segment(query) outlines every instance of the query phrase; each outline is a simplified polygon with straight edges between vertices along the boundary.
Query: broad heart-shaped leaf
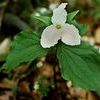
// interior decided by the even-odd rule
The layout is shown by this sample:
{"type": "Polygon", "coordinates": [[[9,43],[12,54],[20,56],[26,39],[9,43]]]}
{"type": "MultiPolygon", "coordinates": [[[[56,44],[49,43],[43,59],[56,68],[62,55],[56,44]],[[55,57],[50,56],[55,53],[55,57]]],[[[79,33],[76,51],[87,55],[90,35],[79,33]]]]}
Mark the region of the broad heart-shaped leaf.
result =
{"type": "Polygon", "coordinates": [[[9,72],[14,68],[18,66],[20,64],[24,62],[32,61],[33,60],[38,57],[44,56],[46,55],[48,50],[47,49],[43,49],[40,44],[40,34],[39,34],[35,32],[33,32],[29,30],[25,31],[23,31],[16,36],[14,41],[12,45],[12,49],[11,51],[8,55],[7,60],[6,58],[6,62],[3,66],[3,70],[4,69],[8,72],[9,72]]]}
{"type": "Polygon", "coordinates": [[[100,90],[100,55],[97,50],[96,50],[92,47],[86,43],[83,42],[81,45],[73,47],[65,45],[66,44],[60,44],[58,48],[57,54],[57,58],[58,58],[61,70],[62,77],[66,80],[71,80],[74,86],[96,91],[96,90],[100,90]]]}
{"type": "Polygon", "coordinates": [[[33,18],[40,21],[46,25],[47,26],[51,24],[51,18],[46,16],[32,16],[33,18]]]}
{"type": "Polygon", "coordinates": [[[75,11],[74,11],[70,13],[68,13],[67,18],[68,23],[69,22],[73,20],[76,15],[78,14],[79,10],[75,11]]]}

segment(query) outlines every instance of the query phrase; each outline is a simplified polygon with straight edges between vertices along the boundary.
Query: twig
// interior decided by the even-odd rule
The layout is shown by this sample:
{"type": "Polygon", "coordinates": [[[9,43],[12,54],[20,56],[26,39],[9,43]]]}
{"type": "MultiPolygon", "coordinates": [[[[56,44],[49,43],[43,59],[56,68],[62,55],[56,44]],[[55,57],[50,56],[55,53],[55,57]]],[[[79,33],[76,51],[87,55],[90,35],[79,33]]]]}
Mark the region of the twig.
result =
{"type": "Polygon", "coordinates": [[[54,75],[54,80],[55,90],[57,90],[57,87],[56,80],[57,82],[56,77],[56,66],[55,63],[53,67],[54,75]]]}
{"type": "Polygon", "coordinates": [[[12,14],[8,13],[7,13],[5,17],[5,22],[8,24],[13,25],[19,28],[20,30],[31,29],[26,23],[16,16],[12,14]]]}
{"type": "Polygon", "coordinates": [[[0,16],[1,14],[0,19],[0,31],[1,29],[2,23],[5,16],[6,11],[8,7],[9,1],[10,0],[5,0],[4,4],[3,2],[3,8],[4,6],[3,11],[2,9],[0,16]]]}

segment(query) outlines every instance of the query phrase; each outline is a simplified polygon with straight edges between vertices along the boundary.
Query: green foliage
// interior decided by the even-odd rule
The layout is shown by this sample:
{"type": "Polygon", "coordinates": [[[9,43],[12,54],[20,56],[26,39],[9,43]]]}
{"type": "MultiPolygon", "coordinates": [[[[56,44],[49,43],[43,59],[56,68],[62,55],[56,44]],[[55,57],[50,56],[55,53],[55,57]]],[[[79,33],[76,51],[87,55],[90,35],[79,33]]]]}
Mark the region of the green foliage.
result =
{"type": "Polygon", "coordinates": [[[43,49],[41,46],[39,40],[40,42],[40,35],[38,33],[30,31],[23,31],[17,35],[12,45],[12,49],[9,55],[7,56],[6,61],[6,62],[3,67],[7,72],[9,72],[14,68],[18,66],[20,64],[24,62],[32,61],[33,60],[37,58],[37,57],[44,56],[47,54],[47,49],[43,49]]]}
{"type": "Polygon", "coordinates": [[[59,62],[61,70],[62,77],[66,80],[71,80],[72,82],[75,87],[79,87],[92,90],[100,90],[100,55],[97,50],[96,50],[92,47],[86,43],[83,42],[81,45],[72,47],[71,46],[67,46],[63,44],[59,44],[61,45],[58,47],[57,55],[59,62]]]}
{"type": "MultiPolygon", "coordinates": [[[[52,50],[56,48],[57,53],[57,57],[60,65],[62,77],[66,80],[70,80],[72,81],[74,86],[92,90],[99,90],[100,88],[100,67],[99,69],[100,63],[100,55],[96,49],[86,43],[82,42],[81,45],[77,46],[69,46],[59,42],[59,44],[52,48],[51,53],[52,51],[52,50]]],[[[40,40],[41,34],[37,32],[33,32],[30,30],[26,31],[23,31],[16,36],[13,43],[12,44],[11,52],[8,55],[6,59],[6,62],[2,68],[9,72],[16,67],[22,63],[32,61],[38,57],[45,56],[49,52],[51,52],[46,49],[42,48],[40,44],[40,40]]],[[[74,11],[74,12],[68,14],[68,23],[73,24],[79,29],[81,35],[85,35],[83,34],[86,33],[87,27],[88,26],[80,24],[74,20],[75,15],[79,12],[78,11],[74,11]]],[[[51,17],[41,16],[35,16],[34,18],[38,20],[43,23],[44,23],[45,26],[47,26],[51,23],[50,18],[51,17]]],[[[45,96],[48,91],[48,88],[46,88],[50,85],[48,85],[42,82],[43,78],[40,83],[41,83],[40,90],[45,96]],[[47,87],[46,86],[47,85],[47,87]]],[[[36,30],[39,31],[41,30],[36,30]]],[[[56,55],[56,52],[55,53],[56,55]]]]}
{"type": "Polygon", "coordinates": [[[36,81],[38,82],[39,86],[39,90],[38,90],[43,96],[47,96],[51,86],[53,85],[53,81],[52,80],[48,80],[47,78],[43,76],[39,76],[36,81]]]}
{"type": "Polygon", "coordinates": [[[94,3],[98,5],[100,4],[100,0],[88,0],[89,2],[94,3]]]}
{"type": "Polygon", "coordinates": [[[79,10],[75,11],[74,11],[68,14],[67,19],[68,22],[72,21],[77,14],[78,14],[79,10]]]}
{"type": "Polygon", "coordinates": [[[78,14],[79,10],[75,10],[77,11],[74,11],[68,14],[67,18],[67,22],[70,24],[74,24],[79,30],[80,35],[82,36],[86,34],[88,29],[89,29],[88,25],[84,24],[82,24],[78,23],[75,19],[74,21],[74,17],[78,14]]]}
{"type": "Polygon", "coordinates": [[[100,6],[98,7],[97,7],[91,11],[91,15],[95,17],[93,18],[97,21],[100,20],[100,6]]]}
{"type": "Polygon", "coordinates": [[[46,16],[32,16],[32,18],[37,20],[43,23],[47,26],[50,25],[51,21],[50,23],[51,19],[50,21],[51,18],[46,16]]]}

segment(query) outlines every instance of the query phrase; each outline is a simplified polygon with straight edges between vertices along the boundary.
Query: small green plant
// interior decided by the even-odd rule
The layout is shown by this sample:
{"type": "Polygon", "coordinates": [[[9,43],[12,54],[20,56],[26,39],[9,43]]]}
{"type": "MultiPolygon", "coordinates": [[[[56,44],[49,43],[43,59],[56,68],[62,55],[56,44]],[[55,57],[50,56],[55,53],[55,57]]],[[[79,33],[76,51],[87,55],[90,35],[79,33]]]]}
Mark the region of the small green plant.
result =
{"type": "MultiPolygon", "coordinates": [[[[74,86],[96,91],[100,89],[100,55],[98,51],[99,50],[97,50],[87,43],[81,40],[81,36],[83,36],[87,29],[86,25],[79,24],[74,18],[78,12],[79,11],[70,12],[72,13],[67,13],[65,9],[66,3],[62,3],[58,8],[54,9],[52,17],[42,16],[33,16],[34,19],[39,21],[39,23],[45,24],[41,26],[41,30],[34,31],[32,30],[25,30],[21,32],[17,35],[16,36],[11,46],[11,51],[8,55],[6,59],[6,63],[2,66],[1,70],[9,73],[16,67],[25,62],[30,62],[34,60],[39,57],[46,56],[49,52],[49,54],[53,52],[58,60],[59,65],[60,69],[61,75],[65,80],[71,80],[74,86]],[[52,29],[51,27],[52,25],[52,29]]],[[[37,24],[40,25],[42,24],[37,24]]]]}
{"type": "Polygon", "coordinates": [[[39,91],[40,92],[42,96],[47,96],[49,92],[50,88],[53,84],[53,80],[49,80],[45,77],[43,76],[39,76],[34,83],[33,89],[35,90],[33,91],[39,91]]]}

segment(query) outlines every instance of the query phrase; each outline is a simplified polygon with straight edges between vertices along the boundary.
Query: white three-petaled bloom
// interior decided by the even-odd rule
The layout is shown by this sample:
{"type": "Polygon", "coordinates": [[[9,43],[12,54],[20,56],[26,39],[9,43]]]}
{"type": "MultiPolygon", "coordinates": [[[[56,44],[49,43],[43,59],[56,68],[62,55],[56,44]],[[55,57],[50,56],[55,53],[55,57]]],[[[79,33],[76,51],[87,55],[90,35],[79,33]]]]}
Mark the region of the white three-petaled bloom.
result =
{"type": "Polygon", "coordinates": [[[79,34],[79,30],[73,25],[71,25],[67,23],[66,22],[67,13],[65,9],[64,8],[66,7],[67,3],[62,3],[59,7],[53,10],[53,15],[51,19],[51,20],[53,24],[45,28],[41,36],[41,41],[40,41],[43,48],[49,48],[55,45],[56,43],[57,45],[58,40],[62,39],[61,40],[62,42],[68,45],[74,46],[75,45],[79,45],[81,41],[81,38],[79,34]]]}

